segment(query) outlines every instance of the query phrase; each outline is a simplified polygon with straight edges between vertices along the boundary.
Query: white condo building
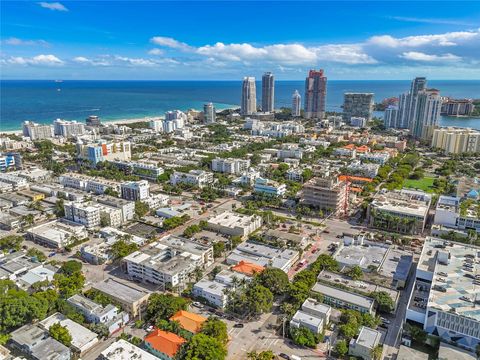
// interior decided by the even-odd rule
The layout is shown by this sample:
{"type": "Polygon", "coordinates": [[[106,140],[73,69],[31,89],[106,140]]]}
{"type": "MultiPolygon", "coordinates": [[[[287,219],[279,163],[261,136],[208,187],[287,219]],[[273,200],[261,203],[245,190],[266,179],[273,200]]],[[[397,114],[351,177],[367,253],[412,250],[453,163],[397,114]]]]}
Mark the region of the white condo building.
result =
{"type": "Polygon", "coordinates": [[[221,158],[216,158],[212,160],[211,167],[212,171],[217,172],[231,174],[239,175],[248,170],[250,166],[250,159],[221,158]]]}
{"type": "Polygon", "coordinates": [[[480,153],[480,131],[466,128],[443,127],[434,130],[432,140],[431,147],[443,150],[445,154],[478,153],[480,153]]]}
{"type": "Polygon", "coordinates": [[[65,138],[69,138],[78,135],[84,134],[85,130],[85,126],[83,123],[79,123],[75,121],[69,121],[58,119],[54,121],[54,134],[65,138]]]}
{"type": "Polygon", "coordinates": [[[275,85],[274,75],[270,72],[266,72],[262,77],[262,112],[268,112],[272,113],[274,110],[274,83],[275,85]]]}
{"type": "Polygon", "coordinates": [[[254,77],[245,77],[243,80],[242,87],[241,110],[241,115],[251,115],[257,111],[256,104],[256,86],[254,77]]]}
{"type": "Polygon", "coordinates": [[[199,243],[179,236],[169,235],[131,254],[124,258],[127,274],[133,278],[145,282],[160,285],[165,289],[177,289],[182,290],[189,281],[192,273],[198,268],[203,269],[213,264],[213,246],[205,245],[199,243]]]}
{"type": "Polygon", "coordinates": [[[299,117],[301,114],[301,96],[298,91],[296,89],[292,96],[292,116],[295,117],[299,117]]]}
{"type": "Polygon", "coordinates": [[[31,121],[25,121],[23,124],[23,135],[29,137],[32,141],[39,140],[53,138],[54,134],[52,125],[43,124],[39,124],[31,121]]]}
{"type": "Polygon", "coordinates": [[[211,124],[216,122],[216,112],[215,107],[212,102],[204,104],[204,122],[207,124],[211,124]]]}

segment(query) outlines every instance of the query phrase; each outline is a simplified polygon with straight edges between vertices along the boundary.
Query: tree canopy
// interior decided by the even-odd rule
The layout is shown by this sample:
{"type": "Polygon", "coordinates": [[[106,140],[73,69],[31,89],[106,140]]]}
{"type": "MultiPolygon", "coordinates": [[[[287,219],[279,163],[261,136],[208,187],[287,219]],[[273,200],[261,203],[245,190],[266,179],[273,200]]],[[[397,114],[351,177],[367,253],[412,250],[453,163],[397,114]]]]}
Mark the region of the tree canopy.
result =
{"type": "Polygon", "coordinates": [[[188,305],[188,301],[186,299],[168,294],[163,294],[153,293],[149,298],[146,311],[146,319],[154,323],[161,319],[166,320],[168,319],[178,311],[181,310],[186,310],[188,305]]]}
{"type": "Polygon", "coordinates": [[[71,345],[72,337],[67,328],[63,326],[59,323],[54,323],[56,324],[51,325],[49,329],[49,333],[51,337],[68,347],[71,345]]]}
{"type": "Polygon", "coordinates": [[[197,333],[199,334],[194,335],[188,344],[186,345],[185,354],[183,358],[185,360],[221,360],[225,359],[227,355],[227,351],[224,346],[220,341],[215,338],[209,336],[202,333],[197,333]]]}
{"type": "Polygon", "coordinates": [[[220,342],[225,345],[228,341],[228,336],[227,327],[225,323],[216,317],[210,316],[208,320],[204,322],[202,326],[201,333],[212,337],[216,339],[220,342]]]}
{"type": "Polygon", "coordinates": [[[259,283],[270,290],[274,294],[278,295],[283,293],[287,290],[289,285],[289,281],[288,277],[286,273],[280,269],[271,267],[268,267],[257,276],[259,283]]]}

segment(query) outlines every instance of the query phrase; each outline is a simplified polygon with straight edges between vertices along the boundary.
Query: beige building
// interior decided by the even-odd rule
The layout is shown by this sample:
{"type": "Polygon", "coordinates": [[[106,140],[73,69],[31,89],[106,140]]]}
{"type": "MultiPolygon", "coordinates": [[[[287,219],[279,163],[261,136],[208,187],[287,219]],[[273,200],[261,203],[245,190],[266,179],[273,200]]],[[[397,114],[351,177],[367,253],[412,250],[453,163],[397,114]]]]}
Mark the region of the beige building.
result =
{"type": "Polygon", "coordinates": [[[316,177],[304,184],[301,196],[301,201],[302,203],[331,211],[337,214],[341,213],[346,200],[346,181],[340,181],[335,177],[316,177]]]}
{"type": "Polygon", "coordinates": [[[434,130],[431,146],[433,148],[442,149],[445,154],[476,153],[480,153],[480,131],[467,128],[443,127],[434,130]]]}

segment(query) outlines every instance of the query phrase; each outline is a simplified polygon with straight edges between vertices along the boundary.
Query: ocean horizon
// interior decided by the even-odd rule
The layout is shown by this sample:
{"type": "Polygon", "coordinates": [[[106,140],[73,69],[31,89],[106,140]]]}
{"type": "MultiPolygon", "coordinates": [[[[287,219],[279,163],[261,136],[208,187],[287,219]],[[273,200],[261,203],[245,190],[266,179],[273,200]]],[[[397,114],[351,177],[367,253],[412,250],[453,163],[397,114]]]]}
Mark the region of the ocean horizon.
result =
{"type": "MultiPolygon", "coordinates": [[[[23,121],[29,120],[41,123],[52,123],[56,119],[84,121],[89,115],[98,115],[103,122],[162,116],[165,111],[177,109],[184,111],[191,109],[201,110],[205,102],[213,102],[218,110],[239,106],[241,93],[241,81],[223,80],[214,81],[196,80],[68,80],[0,80],[1,99],[0,110],[0,131],[20,130],[23,121]]],[[[327,87],[327,111],[341,111],[344,92],[372,92],[377,103],[386,98],[396,96],[409,90],[411,80],[329,80],[327,87]]],[[[429,80],[427,86],[439,89],[442,96],[449,96],[455,98],[480,98],[480,80],[429,80]]],[[[275,86],[275,108],[291,107],[291,95],[297,89],[303,97],[304,80],[277,80],[275,86]]],[[[480,129],[480,118],[455,118],[441,116],[440,126],[456,126],[480,129]]],[[[261,82],[257,80],[257,103],[261,102],[261,82]]]]}

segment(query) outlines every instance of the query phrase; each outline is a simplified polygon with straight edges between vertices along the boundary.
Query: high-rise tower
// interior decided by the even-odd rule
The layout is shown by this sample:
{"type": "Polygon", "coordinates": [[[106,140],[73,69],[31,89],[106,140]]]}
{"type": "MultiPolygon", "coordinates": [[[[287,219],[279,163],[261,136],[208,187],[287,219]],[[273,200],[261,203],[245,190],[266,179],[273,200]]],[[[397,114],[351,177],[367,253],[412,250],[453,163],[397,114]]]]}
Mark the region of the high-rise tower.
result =
{"type": "Polygon", "coordinates": [[[321,119],[325,116],[326,102],[326,93],[327,79],[324,75],[324,70],[315,71],[317,70],[310,70],[305,82],[305,116],[307,119],[314,118],[321,119]]]}
{"type": "Polygon", "coordinates": [[[299,117],[301,114],[301,96],[298,91],[296,89],[292,96],[292,116],[295,117],[299,117]]]}
{"type": "Polygon", "coordinates": [[[274,75],[270,72],[266,72],[262,77],[262,112],[274,112],[274,82],[275,84],[274,75]]]}
{"type": "Polygon", "coordinates": [[[242,87],[241,111],[241,115],[251,115],[257,111],[256,106],[256,92],[255,77],[244,77],[242,87]]]}

